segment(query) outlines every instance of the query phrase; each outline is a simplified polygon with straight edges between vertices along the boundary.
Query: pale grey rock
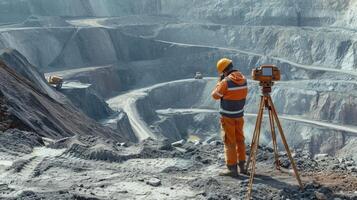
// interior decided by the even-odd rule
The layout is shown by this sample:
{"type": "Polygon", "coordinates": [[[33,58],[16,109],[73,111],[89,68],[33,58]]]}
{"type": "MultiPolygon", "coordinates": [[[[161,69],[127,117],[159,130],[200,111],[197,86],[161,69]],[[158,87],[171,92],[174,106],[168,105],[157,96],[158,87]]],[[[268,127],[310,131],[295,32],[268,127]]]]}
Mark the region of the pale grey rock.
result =
{"type": "Polygon", "coordinates": [[[319,192],[315,192],[315,195],[318,200],[327,200],[326,194],[325,196],[323,193],[319,192]]]}
{"type": "Polygon", "coordinates": [[[161,180],[157,178],[151,178],[145,182],[148,183],[146,184],[153,186],[153,187],[157,187],[161,185],[161,180]]]}
{"type": "Polygon", "coordinates": [[[171,144],[173,147],[181,147],[185,144],[185,140],[181,140],[176,142],[175,142],[171,144]]]}
{"type": "Polygon", "coordinates": [[[315,160],[319,160],[324,159],[328,157],[328,154],[316,154],[314,157],[315,160]]]}

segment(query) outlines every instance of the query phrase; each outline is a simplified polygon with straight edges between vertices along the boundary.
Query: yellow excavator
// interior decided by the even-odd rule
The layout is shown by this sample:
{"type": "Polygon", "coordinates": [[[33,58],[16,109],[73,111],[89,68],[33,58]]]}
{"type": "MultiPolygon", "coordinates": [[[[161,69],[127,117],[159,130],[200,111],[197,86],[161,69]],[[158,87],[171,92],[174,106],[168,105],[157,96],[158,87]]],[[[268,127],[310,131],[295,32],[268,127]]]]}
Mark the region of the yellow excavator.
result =
{"type": "Polygon", "coordinates": [[[53,86],[57,89],[58,89],[58,90],[62,88],[63,82],[63,78],[62,78],[58,76],[49,76],[48,79],[48,83],[53,86]]]}

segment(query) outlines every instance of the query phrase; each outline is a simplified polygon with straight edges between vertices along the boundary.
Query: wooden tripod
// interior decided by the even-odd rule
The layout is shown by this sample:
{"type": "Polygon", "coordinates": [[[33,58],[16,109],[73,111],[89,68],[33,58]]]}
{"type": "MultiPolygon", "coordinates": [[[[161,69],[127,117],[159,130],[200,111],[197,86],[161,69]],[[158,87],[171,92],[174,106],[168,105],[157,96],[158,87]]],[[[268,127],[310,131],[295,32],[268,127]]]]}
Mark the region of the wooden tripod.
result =
{"type": "Polygon", "coordinates": [[[275,122],[277,126],[281,137],[281,138],[294,171],[297,180],[302,191],[303,190],[303,186],[295,163],[294,159],[293,159],[288,145],[277,113],[270,94],[273,83],[269,82],[270,83],[261,83],[261,86],[263,86],[260,104],[254,132],[251,144],[250,151],[250,155],[247,164],[246,169],[248,170],[251,162],[252,163],[250,171],[250,176],[248,188],[248,192],[247,199],[251,199],[252,195],[252,187],[255,173],[256,163],[256,156],[259,144],[261,129],[262,120],[263,120],[264,109],[267,109],[269,114],[269,119],[272,137],[276,169],[280,170],[280,164],[277,146],[277,140],[275,129],[275,122]]]}

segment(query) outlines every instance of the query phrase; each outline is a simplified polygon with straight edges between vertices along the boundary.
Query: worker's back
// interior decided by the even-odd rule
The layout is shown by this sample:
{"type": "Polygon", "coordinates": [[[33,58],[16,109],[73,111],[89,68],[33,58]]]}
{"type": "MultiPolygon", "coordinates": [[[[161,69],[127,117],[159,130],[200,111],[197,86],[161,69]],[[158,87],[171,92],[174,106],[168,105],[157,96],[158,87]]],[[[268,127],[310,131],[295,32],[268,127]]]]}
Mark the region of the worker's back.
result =
{"type": "Polygon", "coordinates": [[[244,114],[245,99],[246,99],[248,92],[247,81],[245,77],[238,71],[232,71],[229,75],[219,82],[216,88],[212,94],[213,98],[221,100],[221,107],[220,111],[221,115],[232,118],[238,118],[243,116],[244,114]]]}

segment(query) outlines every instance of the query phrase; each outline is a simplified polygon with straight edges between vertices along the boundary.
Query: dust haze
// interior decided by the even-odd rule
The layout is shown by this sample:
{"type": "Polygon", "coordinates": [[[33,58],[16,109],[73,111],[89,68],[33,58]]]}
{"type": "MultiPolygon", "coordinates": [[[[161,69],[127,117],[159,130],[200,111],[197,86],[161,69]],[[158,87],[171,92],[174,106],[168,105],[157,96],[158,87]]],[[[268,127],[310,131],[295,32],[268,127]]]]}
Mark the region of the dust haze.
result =
{"type": "Polygon", "coordinates": [[[232,58],[235,68],[247,76],[249,92],[245,108],[245,135],[248,154],[257,115],[261,89],[258,82],[252,80],[251,70],[263,64],[273,64],[280,68],[282,80],[276,83],[271,94],[283,126],[289,144],[306,190],[300,191],[283,145],[278,137],[278,145],[282,171],[275,170],[269,122],[265,116],[257,158],[257,175],[253,187],[253,199],[357,199],[357,2],[353,0],[299,0],[274,0],[270,1],[252,0],[231,1],[197,0],[81,0],[0,0],[0,199],[245,199],[249,177],[243,176],[237,179],[217,176],[225,166],[218,102],[212,100],[211,93],[219,79],[216,69],[216,62],[223,57],[232,58]],[[202,73],[203,79],[194,79],[196,72],[202,73]],[[51,77],[60,77],[61,81],[49,81],[51,77]]]}

